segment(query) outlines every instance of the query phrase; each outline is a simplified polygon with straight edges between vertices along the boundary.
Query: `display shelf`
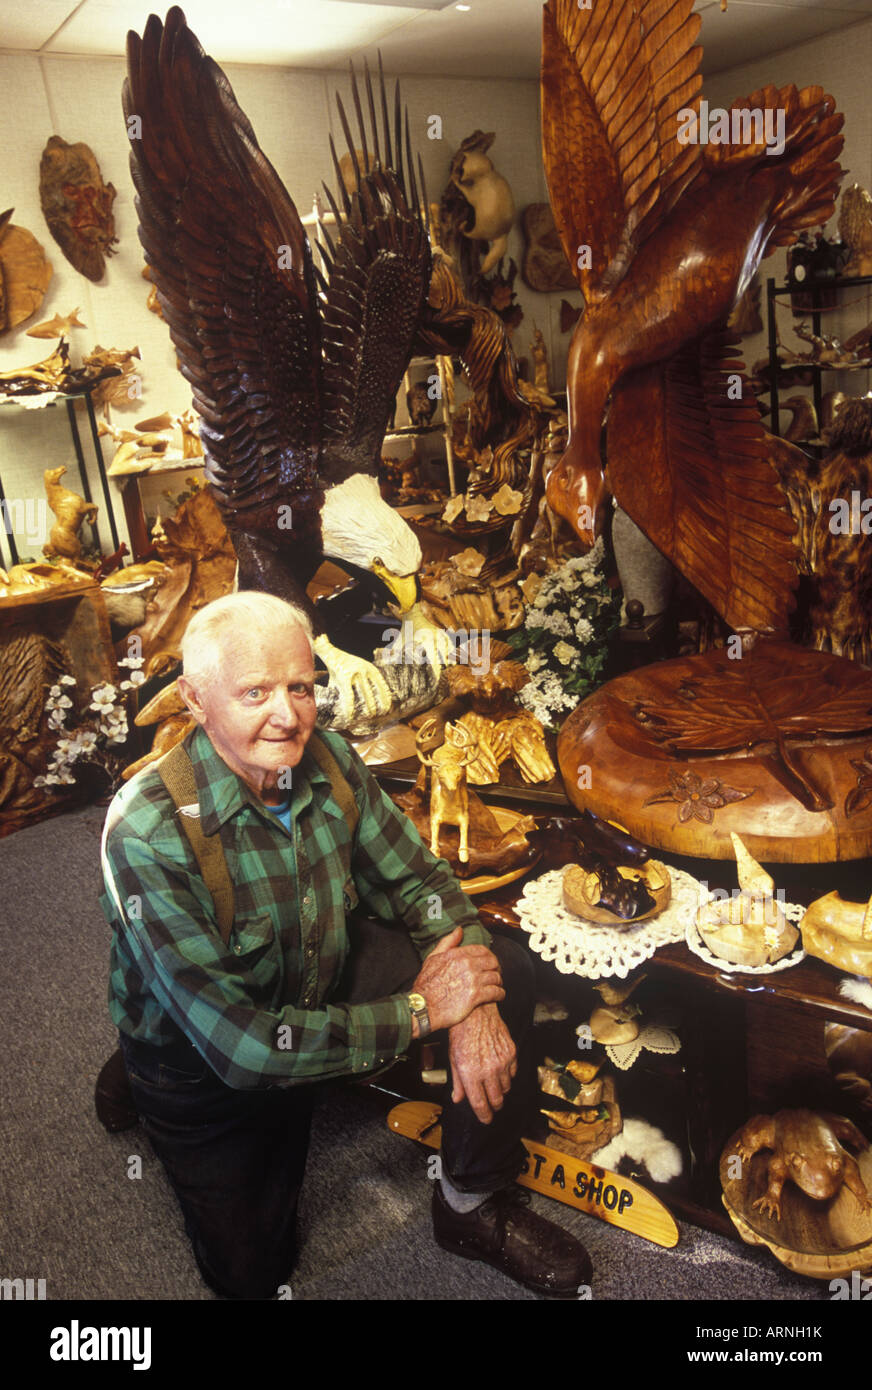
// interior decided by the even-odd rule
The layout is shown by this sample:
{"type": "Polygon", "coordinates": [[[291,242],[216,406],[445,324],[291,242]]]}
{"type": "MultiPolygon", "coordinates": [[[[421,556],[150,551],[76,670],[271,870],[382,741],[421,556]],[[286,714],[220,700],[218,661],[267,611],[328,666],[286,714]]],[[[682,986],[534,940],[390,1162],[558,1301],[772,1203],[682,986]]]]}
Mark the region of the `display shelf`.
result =
{"type": "MultiPolygon", "coordinates": [[[[787,970],[767,975],[754,975],[718,971],[696,956],[682,943],[659,948],[645,969],[691,979],[703,987],[733,995],[769,999],[778,1004],[791,1004],[803,1011],[829,1021],[836,1021],[872,1032],[872,1011],[840,994],[838,988],[842,974],[812,956],[787,970]]],[[[523,889],[523,883],[515,884],[476,899],[476,905],[486,925],[507,930],[523,930],[514,908],[523,889]]],[[[540,863],[529,877],[538,876],[545,871],[540,863]]]]}
{"type": "MultiPolygon", "coordinates": [[[[74,393],[45,393],[51,397],[38,407],[32,403],[25,405],[22,399],[9,397],[0,402],[0,411],[16,410],[23,412],[53,408],[60,404],[65,405],[71,437],[78,467],[79,481],[84,500],[89,503],[93,501],[79,426],[75,410],[76,401],[84,400],[95,459],[97,465],[111,539],[113,553],[119,549],[120,543],[91,394],[93,386],[74,393]]],[[[11,529],[5,531],[12,564],[19,564],[19,555],[11,529]]],[[[100,550],[99,532],[96,522],[89,522],[94,545],[100,550]]],[[[0,501],[5,500],[2,479],[0,479],[0,501]]],[[[0,567],[3,563],[3,553],[0,547],[0,567]]]]}
{"type": "MultiPolygon", "coordinates": [[[[781,364],[778,358],[778,334],[775,311],[776,299],[797,292],[798,286],[788,284],[778,285],[773,277],[767,280],[767,321],[771,392],[771,406],[769,425],[773,434],[780,435],[779,380],[793,372],[811,371],[815,412],[820,422],[822,409],[822,382],[824,372],[837,372],[861,370],[872,371],[872,365],[853,364],[849,366],[813,362],[781,364]]],[[[872,276],[858,277],[838,277],[818,281],[810,280],[801,287],[801,293],[811,296],[814,307],[807,311],[811,316],[813,336],[821,336],[821,315],[840,305],[824,306],[817,302],[827,292],[835,291],[838,299],[838,292],[872,285],[872,276]]],[[[804,441],[798,447],[805,447],[804,441]]]]}

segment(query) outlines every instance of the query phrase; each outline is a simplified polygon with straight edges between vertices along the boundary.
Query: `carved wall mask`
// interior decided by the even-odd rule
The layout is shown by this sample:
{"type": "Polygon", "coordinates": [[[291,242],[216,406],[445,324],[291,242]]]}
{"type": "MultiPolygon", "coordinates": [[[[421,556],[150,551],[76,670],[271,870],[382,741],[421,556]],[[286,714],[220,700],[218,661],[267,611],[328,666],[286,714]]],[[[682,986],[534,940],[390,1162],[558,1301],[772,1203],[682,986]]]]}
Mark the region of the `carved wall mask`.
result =
{"type": "Polygon", "coordinates": [[[52,235],[71,264],[93,282],[99,281],[103,275],[106,257],[114,254],[113,248],[117,241],[112,207],[116,194],[113,184],[104,184],[95,156],[89,147],[81,142],[70,144],[54,134],[45,145],[40,164],[40,195],[42,208],[52,235]]]}

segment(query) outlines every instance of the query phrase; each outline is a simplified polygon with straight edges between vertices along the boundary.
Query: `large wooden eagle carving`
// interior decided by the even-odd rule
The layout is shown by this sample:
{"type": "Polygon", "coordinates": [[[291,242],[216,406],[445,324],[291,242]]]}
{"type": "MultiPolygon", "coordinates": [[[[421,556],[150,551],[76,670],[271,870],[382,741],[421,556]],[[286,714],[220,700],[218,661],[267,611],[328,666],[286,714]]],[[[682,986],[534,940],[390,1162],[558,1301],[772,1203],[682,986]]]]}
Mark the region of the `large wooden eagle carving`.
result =
{"type": "Polygon", "coordinates": [[[581,9],[576,0],[548,0],[544,10],[542,89],[544,162],[558,231],[586,302],[571,343],[568,367],[570,433],[566,453],[548,479],[547,500],[589,546],[601,530],[608,491],[656,545],[681,569],[733,627],[785,634],[797,575],[794,530],[770,457],[776,442],[763,431],[757,406],[726,331],[727,318],[766,253],[795,241],[800,229],[825,223],[832,214],[839,181],[842,117],[822,88],[767,87],[731,107],[726,121],[736,143],[721,142],[725,129],[707,125],[708,107],[700,102],[698,19],[691,0],[613,0],[581,9]]]}
{"type": "Polygon", "coordinates": [[[376,476],[378,456],[430,283],[431,255],[412,158],[407,115],[404,124],[397,90],[391,122],[382,78],[379,121],[368,71],[365,87],[369,121],[365,123],[358,83],[353,86],[363,168],[340,100],[336,97],[354,168],[354,190],[346,191],[332,144],[341,208],[326,189],[338,225],[325,250],[326,275],[316,270],[305,231],[292,200],[263,152],[222,71],[205,53],[176,6],[163,23],[152,14],[142,35],[128,34],[128,76],[122,97],[127,126],[142,136],[131,140],[131,164],[142,243],[183,374],[191,385],[206,457],[206,475],[238,555],[238,587],[267,590],[309,610],[318,636],[314,647],[334,680],[350,682],[374,712],[385,712],[392,698],[383,677],[373,665],[338,650],[325,635],[304,590],[325,556],[380,576],[406,612],[414,602],[421,549],[409,526],[380,499],[376,476]]]}

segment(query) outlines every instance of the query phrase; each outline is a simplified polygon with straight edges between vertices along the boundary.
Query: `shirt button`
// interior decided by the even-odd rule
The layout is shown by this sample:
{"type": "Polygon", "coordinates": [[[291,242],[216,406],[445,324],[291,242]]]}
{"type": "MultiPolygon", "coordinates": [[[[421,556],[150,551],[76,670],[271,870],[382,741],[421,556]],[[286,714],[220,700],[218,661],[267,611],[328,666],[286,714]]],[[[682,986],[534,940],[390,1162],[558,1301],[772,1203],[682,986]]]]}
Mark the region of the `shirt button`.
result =
{"type": "Polygon", "coordinates": [[[311,902],[311,895],[306,895],[303,899],[304,905],[309,905],[311,902]]]}
{"type": "Polygon", "coordinates": [[[310,958],[315,955],[315,949],[314,945],[310,944],[306,949],[305,955],[310,958]]]}
{"type": "Polygon", "coordinates": [[[233,947],[234,951],[237,955],[241,954],[241,949],[242,951],[241,945],[238,944],[233,947]]]}

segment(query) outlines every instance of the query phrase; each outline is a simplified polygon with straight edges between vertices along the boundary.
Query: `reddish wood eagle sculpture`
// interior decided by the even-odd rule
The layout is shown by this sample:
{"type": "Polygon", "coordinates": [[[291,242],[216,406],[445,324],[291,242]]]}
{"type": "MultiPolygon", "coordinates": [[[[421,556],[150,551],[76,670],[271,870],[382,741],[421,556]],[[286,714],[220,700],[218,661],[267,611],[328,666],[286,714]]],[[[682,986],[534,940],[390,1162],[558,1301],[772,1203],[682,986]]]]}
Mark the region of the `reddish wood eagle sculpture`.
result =
{"type": "Polygon", "coordinates": [[[794,530],[769,459],[769,447],[749,385],[727,389],[742,374],[725,327],[729,314],[767,252],[794,241],[801,228],[823,224],[832,214],[839,181],[842,117],[822,88],[766,87],[732,108],[728,119],[737,143],[707,142],[706,107],[700,108],[698,20],[691,0],[615,0],[580,9],[577,0],[548,0],[544,13],[542,84],[544,160],[555,216],[565,253],[575,270],[587,305],[572,338],[568,367],[570,434],[566,453],[548,480],[548,502],[590,545],[602,527],[607,491],[734,627],[784,633],[796,579],[794,530]],[[600,456],[606,426],[606,470],[600,456]]]}

